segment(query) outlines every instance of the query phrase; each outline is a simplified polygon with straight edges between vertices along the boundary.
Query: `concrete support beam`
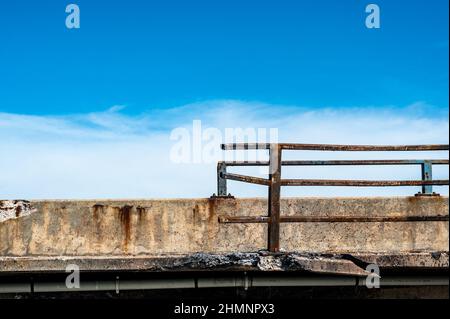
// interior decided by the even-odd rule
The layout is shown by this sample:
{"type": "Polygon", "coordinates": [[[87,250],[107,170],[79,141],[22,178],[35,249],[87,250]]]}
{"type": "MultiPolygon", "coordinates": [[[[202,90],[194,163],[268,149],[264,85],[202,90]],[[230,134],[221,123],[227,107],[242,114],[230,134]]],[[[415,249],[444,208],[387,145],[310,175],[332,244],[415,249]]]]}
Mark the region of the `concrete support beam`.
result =
{"type": "MultiPolygon", "coordinates": [[[[139,264],[152,259],[171,255],[190,256],[197,253],[226,255],[232,253],[254,252],[267,249],[267,224],[220,224],[218,218],[222,216],[261,216],[267,212],[267,200],[261,199],[210,198],[206,199],[151,200],[112,201],[108,200],[76,201],[0,201],[0,271],[14,271],[13,263],[19,272],[35,265],[37,260],[57,263],[69,259],[77,259],[80,263],[100,260],[123,260],[130,268],[132,263],[139,264]],[[131,263],[125,262],[130,258],[135,260],[131,263]]],[[[449,222],[445,221],[422,221],[418,222],[338,222],[282,223],[280,229],[280,252],[307,254],[330,254],[335,255],[350,254],[368,262],[410,265],[421,264],[439,264],[440,254],[447,256],[446,263],[448,268],[449,222]],[[423,257],[411,257],[411,252],[417,253],[423,257]],[[397,260],[388,256],[401,256],[397,260]]],[[[397,197],[393,198],[294,198],[281,200],[281,216],[396,216],[448,216],[448,197],[397,197]]],[[[307,257],[303,265],[313,259],[307,257]]],[[[310,268],[315,268],[312,262],[310,268]]]]}

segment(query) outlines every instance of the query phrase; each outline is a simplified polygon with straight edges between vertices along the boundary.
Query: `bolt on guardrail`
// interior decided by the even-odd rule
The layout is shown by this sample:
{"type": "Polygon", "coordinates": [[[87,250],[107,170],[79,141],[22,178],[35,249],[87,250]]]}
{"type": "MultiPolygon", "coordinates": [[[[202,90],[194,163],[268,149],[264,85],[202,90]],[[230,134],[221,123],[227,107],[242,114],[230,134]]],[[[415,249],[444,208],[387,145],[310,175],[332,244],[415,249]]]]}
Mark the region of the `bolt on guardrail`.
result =
{"type": "Polygon", "coordinates": [[[304,160],[298,161],[293,160],[282,161],[282,150],[344,151],[440,151],[449,150],[449,145],[412,145],[390,146],[350,145],[304,144],[240,143],[242,144],[221,144],[222,150],[269,150],[269,161],[219,162],[217,168],[217,191],[219,197],[231,197],[227,190],[227,180],[231,180],[268,186],[268,216],[248,217],[223,216],[218,220],[222,223],[268,223],[268,249],[272,252],[278,252],[280,248],[280,223],[285,222],[387,222],[418,221],[448,221],[450,216],[432,216],[364,217],[344,216],[331,218],[324,216],[307,217],[303,216],[292,216],[286,217],[280,216],[280,195],[282,186],[344,186],[367,187],[410,186],[422,186],[422,192],[417,194],[421,196],[440,196],[433,192],[433,185],[448,185],[450,180],[432,180],[432,165],[449,165],[449,159],[429,160],[350,160],[308,161],[304,160]],[[327,166],[356,165],[421,165],[422,180],[335,180],[313,179],[281,179],[281,166],[327,166]],[[227,168],[233,166],[269,166],[269,179],[230,173],[227,172],[227,168]]]}

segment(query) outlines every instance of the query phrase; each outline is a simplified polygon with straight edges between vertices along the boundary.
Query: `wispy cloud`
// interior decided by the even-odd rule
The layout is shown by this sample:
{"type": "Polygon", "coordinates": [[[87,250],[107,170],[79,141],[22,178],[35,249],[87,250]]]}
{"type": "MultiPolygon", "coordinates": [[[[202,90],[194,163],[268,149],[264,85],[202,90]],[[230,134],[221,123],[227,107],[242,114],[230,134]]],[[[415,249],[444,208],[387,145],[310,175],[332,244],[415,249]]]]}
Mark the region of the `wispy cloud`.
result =
{"type": "MultiPolygon", "coordinates": [[[[310,109],[306,107],[277,105],[233,100],[220,100],[191,104],[163,110],[152,110],[140,115],[126,115],[122,106],[115,106],[103,112],[58,116],[41,116],[5,113],[0,113],[0,198],[97,198],[206,197],[215,192],[215,164],[177,164],[170,161],[169,154],[174,142],[169,139],[171,130],[177,127],[191,128],[193,119],[201,119],[203,128],[214,127],[223,130],[227,128],[279,128],[279,141],[312,143],[369,144],[401,144],[448,143],[449,122],[447,112],[420,102],[404,107],[325,107],[321,109],[310,109]]],[[[418,167],[407,167],[330,168],[301,168],[284,170],[286,176],[310,178],[419,178],[420,173],[418,167]]],[[[360,195],[413,194],[418,188],[386,189],[297,188],[284,190],[283,195],[360,195]]],[[[403,158],[448,157],[447,153],[388,154],[384,153],[358,154],[295,152],[286,155],[297,158],[403,158]]],[[[240,196],[262,196],[266,194],[265,188],[259,186],[230,183],[230,191],[240,196]]],[[[436,169],[436,177],[448,177],[448,167],[436,169]]],[[[445,188],[439,188],[440,193],[449,193],[445,188]]],[[[247,170],[251,174],[260,172],[247,170]]]]}

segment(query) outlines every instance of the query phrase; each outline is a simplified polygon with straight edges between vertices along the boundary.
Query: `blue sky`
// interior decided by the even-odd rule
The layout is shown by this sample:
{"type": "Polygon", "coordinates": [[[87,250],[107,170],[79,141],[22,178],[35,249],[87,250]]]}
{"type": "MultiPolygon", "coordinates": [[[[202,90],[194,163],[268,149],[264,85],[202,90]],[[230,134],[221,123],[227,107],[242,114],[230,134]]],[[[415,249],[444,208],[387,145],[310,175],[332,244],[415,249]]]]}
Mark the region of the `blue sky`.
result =
{"type": "Polygon", "coordinates": [[[65,27],[65,7],[69,1],[8,1],[0,5],[0,112],[27,114],[61,114],[82,113],[103,110],[118,104],[127,106],[124,113],[137,114],[156,108],[167,108],[205,100],[232,99],[270,103],[280,105],[302,105],[310,107],[387,106],[405,106],[421,100],[442,110],[448,108],[448,0],[403,0],[375,1],[381,8],[381,29],[368,29],[364,26],[366,1],[307,0],[303,1],[229,0],[108,1],[104,0],[77,0],[81,13],[81,29],[71,31],[65,27]]]}
{"type": "MultiPolygon", "coordinates": [[[[448,0],[379,0],[375,1],[299,0],[188,0],[141,1],[135,0],[73,0],[81,9],[81,28],[69,30],[65,25],[67,1],[39,1],[23,0],[0,3],[0,198],[102,198],[209,197],[215,190],[216,161],[224,158],[218,144],[232,141],[223,136],[227,128],[278,129],[278,140],[282,142],[356,144],[405,144],[448,143],[449,123],[448,111],[449,59],[448,34],[448,0]],[[186,129],[193,135],[193,120],[200,120],[203,129],[212,128],[219,130],[222,140],[214,141],[214,157],[199,163],[176,163],[171,154],[178,141],[171,138],[176,129],[186,129]],[[373,1],[381,8],[381,29],[367,29],[365,7],[373,1]]],[[[421,179],[418,167],[329,168],[286,170],[282,173],[293,178],[378,179],[421,179]]],[[[283,196],[412,195],[418,188],[357,189],[353,188],[291,188],[283,192],[283,196]]],[[[315,159],[448,158],[448,152],[433,154],[357,154],[300,152],[291,155],[297,159],[315,159]]],[[[266,196],[266,189],[232,182],[229,190],[238,196],[266,196]]],[[[448,179],[448,166],[434,169],[434,178],[448,179]]],[[[448,186],[436,190],[448,195],[448,186]]],[[[202,138],[202,152],[209,140],[202,138]]],[[[257,169],[254,174],[265,175],[257,169]]]]}

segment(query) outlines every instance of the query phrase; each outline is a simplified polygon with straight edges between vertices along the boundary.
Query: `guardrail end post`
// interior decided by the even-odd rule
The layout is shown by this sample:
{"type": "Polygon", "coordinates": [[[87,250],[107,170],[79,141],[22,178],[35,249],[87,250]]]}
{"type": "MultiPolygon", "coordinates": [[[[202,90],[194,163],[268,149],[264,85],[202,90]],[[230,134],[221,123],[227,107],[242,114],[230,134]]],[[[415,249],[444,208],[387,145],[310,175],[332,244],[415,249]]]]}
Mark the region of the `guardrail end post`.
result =
{"type": "MultiPolygon", "coordinates": [[[[422,180],[425,181],[431,181],[432,179],[432,163],[429,161],[425,161],[421,164],[422,180]]],[[[431,185],[422,185],[422,192],[417,195],[424,196],[439,196],[439,194],[434,193],[433,190],[433,186],[431,185]]]]}
{"type": "Polygon", "coordinates": [[[271,252],[280,252],[280,206],[281,184],[281,163],[282,149],[279,144],[271,144],[270,151],[269,180],[270,178],[268,209],[269,209],[268,236],[268,250],[271,252]]]}
{"type": "Polygon", "coordinates": [[[230,196],[232,195],[227,193],[227,180],[222,175],[227,173],[227,165],[223,162],[218,162],[217,169],[217,196],[220,197],[232,197],[230,196]]]}

